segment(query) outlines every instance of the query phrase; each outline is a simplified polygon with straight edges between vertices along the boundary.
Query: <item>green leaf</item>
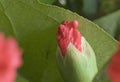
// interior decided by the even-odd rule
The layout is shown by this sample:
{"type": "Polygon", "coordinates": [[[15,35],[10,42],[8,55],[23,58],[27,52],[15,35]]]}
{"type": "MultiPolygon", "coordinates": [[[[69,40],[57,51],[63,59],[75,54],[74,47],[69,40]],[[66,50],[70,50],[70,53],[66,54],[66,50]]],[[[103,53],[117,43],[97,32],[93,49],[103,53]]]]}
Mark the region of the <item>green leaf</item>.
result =
{"type": "Polygon", "coordinates": [[[93,82],[111,82],[109,78],[107,76],[107,67],[109,63],[108,61],[100,71],[99,69],[99,71],[95,78],[94,78],[93,82]]]}
{"type": "Polygon", "coordinates": [[[94,22],[100,26],[107,32],[113,36],[115,37],[119,37],[118,36],[120,33],[120,10],[117,11],[113,13],[98,19],[94,21],[94,22]]]}
{"type": "Polygon", "coordinates": [[[63,82],[63,81],[59,73],[56,63],[56,46],[57,48],[56,39],[56,33],[58,25],[65,20],[78,20],[79,22],[79,29],[80,31],[92,47],[94,50],[96,55],[98,68],[99,70],[103,67],[104,63],[108,61],[112,54],[116,49],[116,42],[114,39],[101,29],[95,24],[80,16],[67,10],[54,6],[46,5],[41,3],[37,0],[0,0],[0,31],[4,31],[7,35],[13,35],[16,37],[24,51],[23,60],[24,58],[24,64],[20,71],[20,74],[27,79],[32,82],[63,82]]]}
{"type": "Polygon", "coordinates": [[[52,4],[55,0],[38,0],[38,1],[48,4],[52,4]]]}
{"type": "MultiPolygon", "coordinates": [[[[94,22],[101,26],[102,28],[114,37],[118,37],[118,36],[120,33],[120,10],[119,10],[115,12],[106,16],[96,20],[94,22]]],[[[99,72],[96,76],[93,82],[110,82],[106,74],[106,72],[107,66],[109,62],[106,62],[104,66],[99,72]]]]}
{"type": "Polygon", "coordinates": [[[29,81],[25,79],[19,75],[18,74],[16,81],[17,82],[29,82],[29,81]]]}

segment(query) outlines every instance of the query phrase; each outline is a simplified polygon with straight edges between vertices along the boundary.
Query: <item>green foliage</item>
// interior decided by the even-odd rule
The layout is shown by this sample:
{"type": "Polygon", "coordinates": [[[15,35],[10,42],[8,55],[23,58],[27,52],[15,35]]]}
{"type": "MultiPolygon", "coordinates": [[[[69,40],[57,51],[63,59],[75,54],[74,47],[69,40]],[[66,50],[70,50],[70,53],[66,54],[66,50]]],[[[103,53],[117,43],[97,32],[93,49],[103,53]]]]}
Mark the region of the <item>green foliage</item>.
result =
{"type": "Polygon", "coordinates": [[[50,4],[51,4],[56,0],[37,0],[43,3],[50,4]]]}
{"type": "MultiPolygon", "coordinates": [[[[117,11],[113,13],[103,17],[94,21],[96,23],[103,28],[103,29],[114,37],[118,38],[118,37],[120,34],[120,10],[117,11]]],[[[93,82],[110,82],[106,74],[107,66],[109,63],[110,62],[106,62],[106,64],[104,66],[99,72],[95,78],[93,82]]]]}
{"type": "Polygon", "coordinates": [[[99,69],[99,71],[95,78],[94,78],[93,82],[111,82],[109,78],[107,76],[107,67],[109,63],[108,61],[100,71],[99,69]]]}
{"type": "Polygon", "coordinates": [[[98,4],[97,6],[97,0],[83,0],[83,11],[86,15],[90,16],[88,15],[95,15],[97,12],[97,8],[98,4]]]}
{"type": "Polygon", "coordinates": [[[19,75],[18,74],[16,81],[17,82],[29,82],[29,81],[25,79],[19,75]]]}
{"type": "Polygon", "coordinates": [[[117,11],[113,13],[98,19],[94,21],[94,22],[100,26],[107,32],[112,35],[112,36],[117,38],[119,36],[120,32],[120,10],[117,11]]]}
{"type": "Polygon", "coordinates": [[[101,0],[101,2],[100,11],[104,13],[108,13],[107,14],[112,12],[118,9],[119,9],[119,5],[120,1],[118,0],[101,0]]]}
{"type": "MultiPolygon", "coordinates": [[[[120,10],[117,11],[113,13],[103,17],[94,21],[96,23],[103,28],[103,29],[114,37],[118,39],[120,34],[120,10]]],[[[93,82],[110,82],[109,79],[106,74],[107,66],[109,62],[108,62],[103,66],[105,67],[101,69],[95,78],[93,82]]]]}
{"type": "Polygon", "coordinates": [[[20,45],[23,49],[24,53],[23,57],[24,61],[24,65],[23,66],[20,70],[20,74],[31,82],[63,82],[63,81],[59,73],[58,69],[56,65],[56,46],[57,48],[56,39],[56,33],[58,25],[65,20],[78,20],[79,22],[79,29],[80,31],[92,47],[94,50],[96,55],[98,68],[100,70],[104,65],[110,58],[113,52],[115,52],[116,48],[116,41],[105,32],[101,29],[95,24],[80,16],[67,10],[54,6],[46,5],[41,3],[37,0],[0,0],[0,31],[4,32],[8,35],[15,36],[18,41],[19,41],[20,45]]]}

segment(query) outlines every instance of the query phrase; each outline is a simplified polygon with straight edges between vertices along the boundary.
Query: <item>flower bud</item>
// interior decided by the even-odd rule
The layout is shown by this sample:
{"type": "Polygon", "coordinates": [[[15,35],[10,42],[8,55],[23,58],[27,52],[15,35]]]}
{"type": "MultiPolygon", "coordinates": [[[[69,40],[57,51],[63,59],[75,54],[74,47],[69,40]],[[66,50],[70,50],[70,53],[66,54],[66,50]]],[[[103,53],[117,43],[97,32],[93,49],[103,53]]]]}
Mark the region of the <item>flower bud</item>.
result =
{"type": "Polygon", "coordinates": [[[16,78],[17,73],[17,69],[21,66],[22,62],[22,58],[21,55],[22,57],[22,52],[20,48],[19,48],[17,43],[14,38],[8,38],[6,39],[3,33],[0,33],[0,82],[14,82],[16,78]]]}
{"type": "Polygon", "coordinates": [[[66,82],[92,82],[92,80],[96,74],[97,72],[97,68],[95,54],[93,50],[86,40],[85,39],[80,33],[77,29],[78,23],[77,21],[67,22],[65,21],[64,23],[60,25],[58,29],[57,40],[58,44],[57,57],[57,62],[60,72],[62,76],[65,81],[66,82]]]}

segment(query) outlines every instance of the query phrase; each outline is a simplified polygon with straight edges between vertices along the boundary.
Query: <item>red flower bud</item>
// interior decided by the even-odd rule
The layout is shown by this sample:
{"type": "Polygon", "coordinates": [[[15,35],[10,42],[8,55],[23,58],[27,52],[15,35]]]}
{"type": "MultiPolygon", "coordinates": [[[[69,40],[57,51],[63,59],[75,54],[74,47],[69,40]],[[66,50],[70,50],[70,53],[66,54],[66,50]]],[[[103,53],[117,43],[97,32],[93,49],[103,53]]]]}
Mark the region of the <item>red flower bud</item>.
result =
{"type": "Polygon", "coordinates": [[[0,33],[0,82],[14,82],[16,77],[16,72],[17,68],[21,66],[22,63],[21,58],[21,54],[22,54],[21,50],[18,46],[16,41],[14,40],[16,39],[10,38],[5,39],[5,38],[3,33],[0,33]]]}
{"type": "Polygon", "coordinates": [[[77,29],[78,25],[78,22],[75,20],[71,22],[65,21],[60,25],[58,29],[57,38],[58,44],[61,50],[63,56],[65,56],[67,49],[68,45],[71,43],[80,51],[82,51],[81,44],[81,39],[82,35],[80,33],[77,29]]]}
{"type": "Polygon", "coordinates": [[[118,50],[113,56],[111,60],[109,66],[108,64],[107,73],[108,77],[110,78],[112,82],[120,82],[120,43],[118,49],[118,50]]]}

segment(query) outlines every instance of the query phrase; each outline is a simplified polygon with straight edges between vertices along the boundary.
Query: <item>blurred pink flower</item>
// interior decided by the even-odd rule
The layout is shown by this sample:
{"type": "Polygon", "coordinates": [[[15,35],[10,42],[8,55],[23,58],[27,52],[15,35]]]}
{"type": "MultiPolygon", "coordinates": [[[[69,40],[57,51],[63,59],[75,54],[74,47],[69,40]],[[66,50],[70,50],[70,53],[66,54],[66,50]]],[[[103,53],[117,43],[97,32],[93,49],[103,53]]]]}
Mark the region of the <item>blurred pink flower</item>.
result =
{"type": "Polygon", "coordinates": [[[57,34],[57,38],[58,44],[61,50],[63,56],[65,56],[67,48],[69,44],[70,43],[71,43],[80,51],[82,51],[81,44],[81,39],[82,35],[80,33],[77,29],[78,25],[78,21],[75,20],[70,22],[66,21],[65,21],[59,26],[57,34]]]}
{"type": "Polygon", "coordinates": [[[19,68],[21,66],[22,62],[21,56],[22,54],[21,49],[19,48],[17,43],[14,38],[10,37],[6,39],[3,33],[0,33],[0,82],[14,82],[16,78],[17,72],[17,68],[19,68]]]}
{"type": "Polygon", "coordinates": [[[111,81],[114,82],[120,82],[120,45],[119,43],[118,50],[113,56],[111,60],[109,65],[108,66],[107,70],[107,74],[111,81]]]}

